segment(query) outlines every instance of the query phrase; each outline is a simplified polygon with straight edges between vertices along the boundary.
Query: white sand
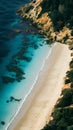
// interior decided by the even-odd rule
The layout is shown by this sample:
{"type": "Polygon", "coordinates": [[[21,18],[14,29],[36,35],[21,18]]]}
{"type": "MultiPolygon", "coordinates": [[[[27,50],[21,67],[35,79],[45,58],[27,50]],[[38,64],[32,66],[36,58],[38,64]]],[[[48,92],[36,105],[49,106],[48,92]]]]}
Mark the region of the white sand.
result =
{"type": "Polygon", "coordinates": [[[41,130],[48,120],[50,120],[50,116],[53,110],[55,104],[61,93],[62,88],[64,84],[64,80],[65,74],[68,69],[70,60],[71,60],[70,54],[71,54],[70,50],[69,50],[67,45],[64,45],[59,43],[53,48],[52,53],[48,59],[47,59],[44,67],[42,71],[39,76],[39,78],[34,88],[26,101],[23,105],[19,113],[9,127],[8,130],[41,130]]]}

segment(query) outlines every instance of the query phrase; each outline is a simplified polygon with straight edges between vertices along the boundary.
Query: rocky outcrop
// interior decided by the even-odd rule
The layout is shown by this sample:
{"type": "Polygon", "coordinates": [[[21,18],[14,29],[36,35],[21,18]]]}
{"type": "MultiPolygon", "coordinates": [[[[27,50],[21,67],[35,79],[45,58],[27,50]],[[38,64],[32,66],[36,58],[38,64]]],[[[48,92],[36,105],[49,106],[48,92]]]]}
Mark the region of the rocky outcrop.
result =
{"type": "MultiPolygon", "coordinates": [[[[39,33],[44,34],[49,38],[49,42],[54,42],[55,40],[62,43],[66,43],[69,44],[67,40],[70,38],[71,40],[71,44],[73,41],[73,36],[71,36],[71,32],[69,28],[65,26],[66,27],[64,27],[60,30],[59,31],[55,31],[54,28],[53,22],[50,16],[50,10],[46,12],[42,10],[45,8],[45,4],[43,9],[42,5],[41,7],[41,3],[45,2],[43,1],[45,0],[37,0],[36,2],[32,2],[28,4],[27,4],[23,7],[22,7],[18,10],[18,14],[25,19],[27,19],[31,20],[34,25],[38,28],[39,32],[39,33]],[[68,35],[68,39],[66,39],[66,35],[68,35]]],[[[61,5],[61,3],[58,7],[58,11],[61,13],[63,13],[64,9],[64,5],[61,5]]],[[[62,20],[58,20],[56,24],[59,28],[63,23],[63,22],[62,20]]],[[[48,5],[48,0],[46,0],[46,1],[48,5]]]]}
{"type": "Polygon", "coordinates": [[[40,3],[43,1],[41,0],[37,0],[37,2],[36,3],[32,3],[32,2],[28,4],[27,4],[23,7],[22,7],[18,10],[18,14],[22,17],[26,19],[30,19],[35,26],[39,29],[39,33],[44,34],[48,37],[49,37],[49,41],[52,42],[50,41],[54,41],[55,35],[55,33],[53,27],[52,21],[50,17],[49,17],[47,12],[42,14],[41,15],[42,10],[42,6],[41,8],[40,3]]]}

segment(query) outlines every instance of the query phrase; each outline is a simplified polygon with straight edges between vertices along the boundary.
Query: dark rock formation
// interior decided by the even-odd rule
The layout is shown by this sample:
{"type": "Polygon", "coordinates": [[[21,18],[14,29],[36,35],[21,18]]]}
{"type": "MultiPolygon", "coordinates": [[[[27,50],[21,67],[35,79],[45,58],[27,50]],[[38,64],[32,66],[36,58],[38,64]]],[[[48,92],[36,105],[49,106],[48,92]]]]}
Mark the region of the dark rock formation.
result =
{"type": "Polygon", "coordinates": [[[8,76],[2,76],[2,79],[4,83],[13,83],[15,80],[16,79],[8,76]]]}
{"type": "MultiPolygon", "coordinates": [[[[32,2],[28,4],[27,4],[23,7],[22,7],[18,10],[18,14],[22,16],[22,17],[26,19],[30,19],[32,21],[33,25],[34,25],[39,29],[39,33],[44,34],[50,39],[51,36],[51,40],[49,40],[50,43],[54,41],[58,41],[59,42],[61,41],[62,43],[66,43],[68,44],[67,40],[68,40],[69,37],[73,43],[73,41],[70,36],[72,36],[72,31],[70,35],[70,31],[69,33],[68,30],[69,29],[72,29],[73,24],[73,20],[72,15],[73,4],[72,0],[68,1],[70,0],[64,1],[66,0],[39,0],[34,3],[32,2]],[[59,35],[59,34],[61,30],[64,35],[59,35]],[[67,26],[68,29],[64,29],[63,30],[64,26],[67,26]],[[58,36],[57,38],[56,36],[56,32],[58,36]],[[65,33],[65,34],[63,33],[64,31],[65,33]],[[68,34],[68,37],[67,36],[68,34]]],[[[71,49],[73,49],[72,45],[69,44],[70,48],[71,49]]]]}
{"type": "Polygon", "coordinates": [[[10,100],[6,100],[6,104],[7,103],[14,101],[20,102],[22,99],[20,98],[18,99],[12,96],[8,99],[10,100]]]}
{"type": "Polygon", "coordinates": [[[3,121],[0,122],[2,123],[0,124],[5,125],[5,122],[3,121]]]}

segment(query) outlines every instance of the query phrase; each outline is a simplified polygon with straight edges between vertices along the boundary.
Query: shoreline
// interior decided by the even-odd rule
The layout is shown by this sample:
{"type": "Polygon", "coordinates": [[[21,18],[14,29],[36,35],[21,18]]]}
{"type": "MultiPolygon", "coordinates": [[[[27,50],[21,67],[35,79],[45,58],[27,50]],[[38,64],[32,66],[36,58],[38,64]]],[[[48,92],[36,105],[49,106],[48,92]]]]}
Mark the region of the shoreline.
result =
{"type": "MultiPolygon", "coordinates": [[[[23,115],[25,115],[25,118],[29,116],[30,118],[31,116],[31,114],[30,111],[32,107],[34,110],[35,105],[35,101],[34,100],[37,100],[37,98],[40,94],[39,90],[40,90],[42,91],[40,92],[45,91],[45,87],[43,88],[44,90],[42,90],[42,88],[43,86],[41,85],[46,85],[46,89],[50,90],[49,89],[51,90],[49,91],[53,92],[51,89],[53,89],[53,88],[48,88],[49,84],[50,80],[52,84],[53,83],[50,79],[49,81],[50,76],[48,74],[49,72],[51,75],[53,70],[50,70],[55,68],[53,67],[52,69],[53,64],[56,67],[55,65],[57,64],[61,64],[59,62],[62,62],[59,58],[62,58],[63,62],[65,62],[65,63],[63,63],[64,65],[67,62],[66,66],[64,66],[66,67],[61,69],[63,69],[63,73],[60,78],[61,78],[62,82],[61,80],[59,84],[58,82],[57,88],[54,90],[54,94],[55,93],[58,94],[54,97],[52,94],[53,98],[52,98],[50,102],[49,100],[51,106],[50,113],[49,117],[50,116],[54,106],[56,102],[60,95],[62,87],[64,83],[64,80],[63,79],[68,68],[69,62],[71,57],[69,56],[70,50],[69,51],[68,46],[61,44],[58,43],[53,49],[51,54],[49,58],[47,59],[42,71],[41,72],[39,75],[39,77],[36,83],[34,88],[33,89],[31,93],[28,97],[21,109],[11,124],[8,126],[7,130],[15,130],[13,129],[18,130],[20,126],[21,127],[22,127],[25,121],[24,122],[23,115]],[[66,52],[68,56],[66,61],[65,60],[66,56],[65,58],[66,55],[65,52],[66,52]],[[49,68],[47,64],[49,61],[50,63],[49,68]],[[63,53],[65,54],[64,58],[63,56],[62,52],[63,53]],[[54,100],[53,104],[51,104],[51,102],[52,101],[54,100]],[[26,108],[24,112],[24,110],[25,106],[26,108]],[[18,123],[21,124],[21,125],[16,124],[18,123]],[[32,106],[32,101],[33,101],[33,105],[32,106]],[[59,51],[59,55],[57,55],[58,53],[59,51]],[[55,56],[56,54],[56,58],[55,56]],[[47,77],[49,76],[49,78],[47,77]],[[47,83],[48,81],[48,85],[47,83]],[[55,101],[54,99],[55,97],[55,101]],[[28,103],[29,101],[29,105],[28,103]],[[30,114],[28,114],[29,112],[30,114]],[[23,118],[23,122],[22,120],[23,118]],[[37,87],[38,86],[40,87],[37,87]],[[57,90],[58,89],[60,90],[57,90]],[[20,123],[19,122],[20,120],[20,123]]],[[[46,116],[48,116],[49,112],[48,109],[49,108],[46,108],[47,110],[46,116]]],[[[41,129],[42,128],[44,127],[45,123],[47,122],[43,123],[44,125],[42,125],[41,129]]],[[[26,129],[29,130],[29,129],[32,130],[29,128],[28,129],[24,127],[23,126],[24,130],[26,129]]],[[[42,94],[41,97],[42,99],[44,95],[45,96],[47,96],[42,94]]],[[[33,123],[34,126],[34,122],[32,122],[32,120],[28,119],[31,120],[29,121],[33,123]]],[[[48,97],[44,97],[47,98],[48,101],[49,97],[48,97]]],[[[41,117],[40,121],[41,119],[41,122],[43,122],[41,117]]],[[[29,127],[29,125],[27,125],[27,123],[25,124],[29,127]]],[[[34,127],[34,130],[37,130],[37,128],[35,129],[34,127]]],[[[56,73],[57,72],[53,73],[56,74],[56,73]]],[[[29,124],[33,125],[31,123],[29,124]]],[[[32,116],[34,115],[33,113],[32,116]]],[[[59,67],[59,65],[57,66],[59,67]]],[[[29,122],[28,120],[27,122],[29,122]]],[[[53,78],[52,79],[53,81],[53,78]]],[[[61,65],[60,66],[61,67],[61,65]]]]}
{"type": "MultiPolygon", "coordinates": [[[[41,72],[42,72],[43,69],[45,65],[46,60],[50,57],[52,50],[57,44],[58,43],[53,43],[52,46],[51,46],[49,51],[46,57],[45,56],[45,60],[44,60],[39,72],[38,75],[36,75],[35,81],[33,83],[31,88],[25,96],[23,101],[18,109],[18,110],[15,114],[10,120],[9,124],[7,125],[6,130],[7,130],[10,125],[13,121],[13,119],[14,121],[16,117],[21,109],[22,109],[24,103],[25,105],[27,101],[25,100],[29,100],[29,96],[30,96],[32,91],[35,91],[33,89],[36,89],[34,87],[36,84],[41,72]]],[[[36,93],[37,92],[35,92],[35,93],[36,93]]]]}

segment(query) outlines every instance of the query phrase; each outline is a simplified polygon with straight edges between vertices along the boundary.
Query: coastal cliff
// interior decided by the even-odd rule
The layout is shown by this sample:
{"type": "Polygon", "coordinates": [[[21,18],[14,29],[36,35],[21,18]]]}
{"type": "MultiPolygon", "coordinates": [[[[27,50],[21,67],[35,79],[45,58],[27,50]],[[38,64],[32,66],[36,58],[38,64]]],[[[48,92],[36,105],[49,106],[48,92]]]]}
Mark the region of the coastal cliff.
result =
{"type": "Polygon", "coordinates": [[[25,18],[31,20],[34,25],[39,29],[39,33],[44,34],[51,39],[48,40],[52,41],[51,40],[53,41],[54,40],[55,32],[54,33],[52,22],[50,17],[49,17],[47,12],[43,13],[41,13],[42,11],[42,7],[40,5],[42,1],[43,0],[38,0],[34,3],[32,2],[28,4],[23,7],[22,7],[18,10],[18,14],[21,15],[25,20],[25,18]]]}
{"type": "Polygon", "coordinates": [[[27,19],[31,20],[32,24],[36,26],[38,28],[39,32],[40,33],[46,35],[51,43],[55,41],[56,41],[70,45],[70,49],[72,49],[73,47],[72,43],[73,41],[73,30],[72,25],[73,27],[73,21],[72,10],[73,4],[72,0],[68,1],[68,0],[67,1],[63,0],[37,0],[36,2],[34,1],[22,7],[18,10],[18,14],[22,17],[24,18],[22,19],[27,19]]]}
{"type": "MultiPolygon", "coordinates": [[[[24,18],[22,19],[27,19],[31,20],[32,24],[38,28],[39,32],[39,33],[43,34],[48,37],[49,41],[49,43],[51,43],[55,41],[60,42],[64,44],[68,44],[70,50],[73,50],[73,18],[72,14],[73,10],[73,1],[71,0],[37,0],[36,2],[34,1],[28,4],[27,4],[23,7],[22,7],[18,10],[18,14],[22,17],[24,18]]],[[[73,130],[73,95],[73,59],[72,60],[70,63],[70,67],[68,72],[66,73],[65,82],[61,96],[56,105],[54,111],[52,115],[52,120],[42,129],[45,130],[73,130]]],[[[72,58],[73,58],[73,53],[71,54],[72,58]]]]}

